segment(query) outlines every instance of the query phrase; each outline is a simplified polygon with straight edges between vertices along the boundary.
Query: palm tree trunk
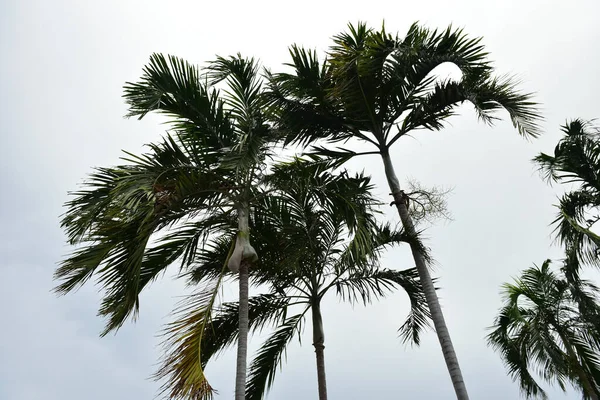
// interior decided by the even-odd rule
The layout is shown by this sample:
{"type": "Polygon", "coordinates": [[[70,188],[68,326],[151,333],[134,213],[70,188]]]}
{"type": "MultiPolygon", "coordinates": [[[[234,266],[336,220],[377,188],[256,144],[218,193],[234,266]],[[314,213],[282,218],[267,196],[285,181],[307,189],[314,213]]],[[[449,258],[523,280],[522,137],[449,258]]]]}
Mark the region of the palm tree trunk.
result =
{"type": "Polygon", "coordinates": [[[250,243],[249,214],[249,207],[247,203],[241,202],[238,207],[238,233],[236,239],[236,247],[230,259],[230,263],[234,257],[239,257],[239,328],[236,371],[235,394],[235,400],[245,400],[245,391],[247,372],[247,353],[249,322],[249,269],[252,262],[256,260],[257,255],[250,243]]]}
{"type": "Polygon", "coordinates": [[[240,264],[239,273],[239,329],[237,357],[235,393],[235,400],[245,400],[245,392],[247,369],[247,352],[249,319],[248,315],[249,309],[248,301],[249,271],[249,260],[243,259],[240,264]]]}
{"type": "MultiPolygon", "coordinates": [[[[424,255],[419,247],[416,243],[410,243],[411,250],[416,266],[435,328],[442,350],[443,354],[455,391],[458,400],[468,400],[469,398],[460,367],[441,308],[428,268],[424,255]]],[[[405,230],[410,236],[416,235],[415,227],[409,213],[404,193],[401,189],[388,150],[384,149],[381,154],[384,165],[386,177],[396,206],[402,223],[405,230]]]]}
{"type": "Polygon", "coordinates": [[[319,400],[327,400],[326,374],[325,373],[324,348],[324,334],[321,311],[320,308],[320,299],[316,299],[311,306],[313,329],[313,346],[315,347],[317,370],[318,386],[319,400]]]}

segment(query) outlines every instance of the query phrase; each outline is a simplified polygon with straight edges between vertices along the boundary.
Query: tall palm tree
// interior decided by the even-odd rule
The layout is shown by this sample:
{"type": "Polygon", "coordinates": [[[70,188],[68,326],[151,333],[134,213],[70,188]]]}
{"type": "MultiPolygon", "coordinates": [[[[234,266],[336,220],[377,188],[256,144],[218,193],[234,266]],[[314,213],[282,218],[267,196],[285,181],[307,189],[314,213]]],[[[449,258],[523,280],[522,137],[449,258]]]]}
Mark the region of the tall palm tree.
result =
{"type": "Polygon", "coordinates": [[[538,267],[527,269],[514,284],[505,284],[503,292],[505,303],[494,323],[493,330],[488,337],[488,343],[500,352],[512,378],[519,381],[522,392],[528,397],[548,398],[533,376],[532,368],[547,382],[556,382],[563,391],[567,381],[581,391],[584,398],[597,400],[600,395],[600,316],[599,289],[591,283],[583,280],[575,282],[553,272],[550,268],[550,259],[538,267]]]}
{"type": "Polygon", "coordinates": [[[575,189],[563,195],[558,206],[559,212],[555,221],[557,238],[565,248],[567,257],[568,276],[577,276],[582,265],[586,264],[600,267],[600,237],[592,231],[593,225],[600,220],[599,210],[600,204],[600,128],[596,127],[589,121],[575,119],[561,127],[564,135],[555,148],[553,156],[542,153],[533,159],[542,173],[548,181],[553,182],[579,184],[575,189]]]}
{"type": "MultiPolygon", "coordinates": [[[[250,208],[258,196],[265,163],[277,136],[266,122],[261,82],[256,61],[238,56],[218,59],[202,70],[176,57],[153,54],[139,82],[126,84],[124,96],[129,106],[129,115],[141,118],[152,111],[167,116],[171,130],[159,144],[150,145],[150,153],[139,156],[128,153],[124,164],[113,168],[98,168],[81,191],[74,193],[62,222],[71,244],[81,246],[56,270],[56,277],[60,282],[55,291],[61,293],[71,292],[94,276],[105,290],[99,314],[109,319],[103,335],[120,327],[131,314],[135,317],[139,307],[139,293],[179,258],[185,268],[193,262],[198,247],[212,234],[230,225],[231,219],[236,220],[237,228],[230,234],[235,240],[226,264],[239,276],[239,331],[236,385],[236,400],[243,400],[245,392],[248,320],[248,275],[251,264],[257,260],[257,253],[251,245],[248,223],[250,208]],[[222,94],[214,86],[223,81],[227,84],[222,94]]],[[[210,398],[211,390],[201,371],[196,371],[196,398],[210,398]]],[[[215,290],[213,286],[206,289],[202,298],[207,309],[213,304],[215,290]]]]}
{"type": "MultiPolygon", "coordinates": [[[[361,154],[380,154],[393,200],[407,235],[416,235],[416,230],[409,212],[409,196],[402,190],[391,159],[390,149],[397,141],[419,129],[439,130],[462,102],[471,102],[481,120],[491,124],[497,117],[496,112],[505,109],[520,134],[534,137],[538,135],[538,112],[529,94],[520,93],[514,80],[508,77],[496,77],[479,38],[470,38],[461,31],[450,28],[440,32],[413,24],[403,38],[389,34],[383,29],[373,31],[360,22],[357,26],[349,25],[349,31],[334,36],[326,61],[320,63],[315,52],[295,46],[291,47],[293,73],[269,74],[271,101],[279,107],[279,128],[286,133],[288,142],[304,144],[333,143],[356,139],[372,146],[372,151],[360,153],[341,148],[333,149],[329,146],[315,148],[319,152],[343,161],[361,154]],[[461,80],[438,80],[433,72],[436,67],[447,62],[454,63],[462,73],[461,80]]],[[[426,258],[418,246],[411,244],[411,249],[445,359],[458,399],[467,400],[468,396],[458,361],[430,275],[426,258]]]]}
{"type": "MultiPolygon", "coordinates": [[[[250,298],[250,327],[255,330],[276,325],[274,333],[263,344],[251,365],[246,390],[246,399],[261,400],[273,382],[275,373],[287,346],[294,337],[300,335],[304,318],[310,311],[312,323],[312,338],[316,357],[319,400],[327,400],[324,348],[325,339],[321,303],[326,294],[334,290],[342,300],[369,302],[398,287],[403,288],[409,296],[411,307],[409,317],[399,330],[403,339],[418,344],[420,331],[427,326],[430,318],[415,268],[401,271],[378,268],[378,255],[386,247],[402,242],[412,242],[415,238],[386,226],[377,226],[373,214],[374,199],[370,195],[370,179],[362,175],[334,174],[328,171],[329,165],[297,160],[291,163],[276,165],[267,180],[272,191],[255,207],[251,223],[254,244],[261,257],[251,275],[251,281],[269,289],[269,294],[250,298]]],[[[192,296],[189,303],[185,302],[179,319],[167,327],[166,354],[163,365],[157,374],[158,379],[167,378],[163,388],[171,398],[181,398],[188,375],[208,362],[211,356],[229,345],[239,333],[236,323],[238,306],[234,303],[227,303],[220,306],[202,343],[198,343],[199,332],[203,331],[203,309],[196,307],[196,297],[192,296]],[[199,347],[203,358],[198,357],[199,347]]],[[[196,269],[189,275],[194,285],[216,279],[228,251],[228,239],[219,238],[199,253],[196,269]]]]}

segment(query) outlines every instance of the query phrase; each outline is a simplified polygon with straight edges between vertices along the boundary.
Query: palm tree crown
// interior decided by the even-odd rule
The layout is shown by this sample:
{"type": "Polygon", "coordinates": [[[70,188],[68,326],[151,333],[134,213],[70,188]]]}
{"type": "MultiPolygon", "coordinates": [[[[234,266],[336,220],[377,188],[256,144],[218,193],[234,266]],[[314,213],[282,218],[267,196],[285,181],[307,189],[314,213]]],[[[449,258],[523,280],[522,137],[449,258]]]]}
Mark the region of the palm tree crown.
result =
{"type": "MultiPolygon", "coordinates": [[[[143,117],[152,111],[167,116],[171,130],[160,143],[150,145],[150,152],[140,156],[128,153],[124,164],[113,168],[98,168],[81,191],[74,193],[62,222],[71,244],[81,246],[56,270],[56,277],[60,282],[56,289],[60,293],[67,293],[83,284],[94,275],[105,291],[99,313],[109,319],[104,334],[120,327],[129,315],[138,311],[140,292],[169,266],[180,259],[184,268],[193,263],[197,250],[209,236],[236,220],[239,227],[230,234],[236,238],[228,266],[233,270],[240,270],[240,306],[244,305],[243,282],[247,280],[247,268],[257,257],[247,228],[249,208],[259,194],[265,163],[278,136],[266,122],[264,100],[256,61],[239,56],[218,59],[202,70],[176,57],[155,54],[151,58],[139,82],[126,84],[124,96],[129,106],[129,116],[143,117]],[[227,85],[222,93],[214,86],[224,80],[227,85]]],[[[197,371],[195,378],[203,395],[209,396],[210,388],[203,378],[202,371],[197,371]]],[[[245,382],[245,347],[238,352],[244,359],[239,362],[241,387],[245,382]]],[[[240,324],[244,326],[243,311],[240,315],[240,324]]],[[[246,346],[242,337],[239,346],[246,346]]]]}
{"type": "Polygon", "coordinates": [[[550,260],[546,260],[542,266],[528,269],[512,284],[505,284],[503,294],[506,303],[501,309],[488,338],[489,344],[499,351],[511,376],[519,382],[522,392],[528,397],[547,398],[546,394],[536,381],[533,374],[534,371],[547,382],[556,383],[564,390],[567,382],[571,383],[581,391],[586,399],[597,399],[600,394],[600,316],[599,289],[591,283],[581,280],[575,283],[550,270],[550,260]]]}

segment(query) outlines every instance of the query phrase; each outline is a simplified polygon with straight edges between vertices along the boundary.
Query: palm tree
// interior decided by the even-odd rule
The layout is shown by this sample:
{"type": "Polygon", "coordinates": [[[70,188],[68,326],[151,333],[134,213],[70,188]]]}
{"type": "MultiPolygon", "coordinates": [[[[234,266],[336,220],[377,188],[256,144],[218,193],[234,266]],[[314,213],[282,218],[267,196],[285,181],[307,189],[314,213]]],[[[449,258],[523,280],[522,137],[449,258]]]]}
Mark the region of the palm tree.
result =
{"type": "MultiPolygon", "coordinates": [[[[97,168],[82,191],[75,192],[62,221],[70,244],[81,246],[62,262],[55,275],[60,282],[55,291],[61,293],[71,292],[94,275],[105,291],[99,314],[109,319],[103,335],[119,328],[130,315],[136,316],[139,306],[139,293],[178,259],[185,268],[193,262],[197,249],[209,236],[236,221],[237,227],[230,235],[236,237],[226,264],[239,275],[239,331],[236,385],[236,400],[243,400],[245,391],[248,323],[248,275],[251,264],[257,260],[257,253],[251,245],[248,223],[250,208],[258,194],[266,159],[278,137],[266,122],[261,82],[256,61],[238,56],[218,59],[202,70],[176,57],[153,54],[139,82],[126,84],[124,96],[129,106],[129,115],[141,118],[152,111],[167,116],[171,131],[159,144],[150,145],[150,153],[139,156],[127,153],[126,164],[111,168],[97,168]],[[226,82],[226,89],[222,94],[213,85],[226,82]]],[[[192,378],[194,394],[199,399],[211,397],[211,390],[201,370],[192,378]]],[[[205,308],[210,310],[214,300],[216,287],[206,288],[203,298],[205,308]]]]}
{"type": "MultiPolygon", "coordinates": [[[[442,32],[434,31],[413,24],[404,38],[387,34],[385,29],[373,30],[360,23],[356,26],[350,25],[349,31],[335,36],[326,60],[321,64],[315,52],[292,45],[291,50],[293,73],[269,74],[271,101],[278,106],[280,115],[278,127],[286,133],[288,142],[303,144],[333,143],[356,139],[373,147],[371,151],[359,153],[342,148],[316,147],[315,151],[343,161],[355,156],[367,154],[380,154],[393,200],[406,233],[412,236],[416,235],[415,225],[409,213],[409,195],[402,190],[390,156],[390,147],[400,139],[419,129],[440,130],[450,116],[454,115],[458,106],[467,100],[472,104],[481,120],[490,124],[497,118],[496,111],[506,110],[520,135],[534,137],[538,135],[538,113],[530,95],[521,93],[516,89],[517,83],[509,77],[494,78],[493,69],[479,38],[473,39],[450,27],[442,32]],[[433,73],[436,67],[448,61],[461,69],[462,77],[459,81],[449,80],[439,81],[433,73]]],[[[460,368],[431,278],[426,257],[415,243],[411,243],[411,249],[445,359],[458,399],[467,400],[468,396],[460,368]]]]}
{"type": "MultiPolygon", "coordinates": [[[[251,275],[253,282],[269,289],[269,293],[250,298],[250,328],[256,330],[276,325],[274,333],[263,344],[251,365],[246,390],[246,399],[261,400],[273,382],[275,373],[287,346],[294,337],[300,335],[304,318],[310,311],[312,322],[312,337],[316,358],[319,400],[327,400],[324,350],[324,328],[321,307],[322,299],[334,289],[342,300],[369,302],[401,286],[409,296],[411,307],[410,315],[400,329],[402,339],[418,344],[420,331],[427,326],[430,318],[415,268],[401,271],[378,268],[378,255],[386,247],[402,242],[413,242],[408,234],[375,224],[372,207],[376,203],[370,194],[370,179],[360,174],[353,176],[331,173],[327,164],[297,160],[291,163],[276,165],[267,180],[272,191],[256,206],[251,220],[254,244],[261,257],[251,275]]],[[[184,303],[178,320],[168,326],[166,345],[167,353],[162,367],[155,376],[159,379],[167,378],[163,388],[171,398],[183,398],[181,389],[190,373],[206,364],[212,356],[232,343],[239,331],[236,323],[238,307],[236,303],[227,303],[220,306],[202,343],[198,342],[199,332],[203,331],[203,309],[196,307],[196,297],[192,296],[189,302],[184,303]],[[199,346],[203,359],[198,357],[199,346]]],[[[227,256],[228,238],[219,238],[199,253],[196,269],[191,272],[190,279],[193,285],[216,279],[223,261],[227,256]]]]}
{"type": "Polygon", "coordinates": [[[500,352],[512,378],[519,381],[522,392],[528,397],[548,398],[531,373],[534,367],[539,375],[549,383],[556,382],[564,392],[567,381],[580,390],[584,398],[597,400],[600,395],[600,303],[598,303],[600,291],[592,283],[582,280],[575,282],[551,271],[549,259],[539,267],[527,269],[514,284],[504,284],[503,289],[505,303],[495,321],[492,332],[488,337],[488,343],[500,352]]]}
{"type": "Polygon", "coordinates": [[[562,196],[558,207],[560,211],[555,221],[557,238],[566,248],[568,276],[577,276],[582,265],[586,264],[600,267],[600,260],[598,256],[600,249],[600,237],[592,231],[593,225],[599,220],[598,209],[600,201],[600,129],[590,122],[579,119],[575,119],[561,127],[565,136],[559,142],[555,148],[553,156],[542,153],[533,159],[538,165],[540,170],[547,180],[551,182],[568,183],[577,183],[578,187],[562,196]]]}

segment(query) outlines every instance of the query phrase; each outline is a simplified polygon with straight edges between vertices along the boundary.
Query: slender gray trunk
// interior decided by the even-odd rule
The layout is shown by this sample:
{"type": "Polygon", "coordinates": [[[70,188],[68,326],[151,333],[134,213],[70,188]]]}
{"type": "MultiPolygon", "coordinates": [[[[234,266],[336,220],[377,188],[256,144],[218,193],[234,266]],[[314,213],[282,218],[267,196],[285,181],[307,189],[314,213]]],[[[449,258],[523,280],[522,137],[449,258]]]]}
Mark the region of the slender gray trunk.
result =
{"type": "MultiPolygon", "coordinates": [[[[410,245],[412,253],[436,331],[455,392],[458,400],[468,400],[469,398],[460,367],[441,308],[427,265],[426,259],[417,244],[411,243],[410,245]]],[[[384,149],[381,153],[389,186],[402,223],[406,233],[412,236],[416,235],[416,231],[412,219],[409,214],[405,196],[401,189],[388,151],[384,149]]]]}
{"type": "Polygon", "coordinates": [[[249,320],[248,313],[249,308],[248,303],[249,269],[249,260],[245,259],[241,261],[239,271],[239,330],[237,356],[235,395],[235,400],[245,400],[245,392],[247,369],[247,355],[248,333],[249,320]]]}
{"type": "Polygon", "coordinates": [[[324,334],[321,311],[320,308],[320,300],[318,299],[313,302],[311,309],[312,314],[313,336],[313,346],[315,347],[317,370],[318,386],[319,400],[327,400],[326,374],[325,373],[324,346],[324,334]]]}
{"type": "Polygon", "coordinates": [[[249,307],[248,303],[249,299],[249,269],[253,261],[256,261],[257,255],[250,243],[249,214],[249,207],[247,203],[241,203],[238,208],[238,233],[236,239],[236,245],[228,263],[229,268],[233,271],[238,271],[239,277],[239,327],[235,389],[235,400],[245,400],[245,391],[247,372],[247,353],[249,322],[249,307]]]}

